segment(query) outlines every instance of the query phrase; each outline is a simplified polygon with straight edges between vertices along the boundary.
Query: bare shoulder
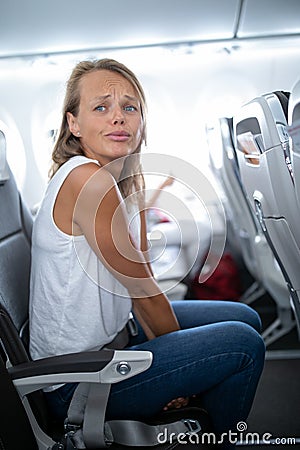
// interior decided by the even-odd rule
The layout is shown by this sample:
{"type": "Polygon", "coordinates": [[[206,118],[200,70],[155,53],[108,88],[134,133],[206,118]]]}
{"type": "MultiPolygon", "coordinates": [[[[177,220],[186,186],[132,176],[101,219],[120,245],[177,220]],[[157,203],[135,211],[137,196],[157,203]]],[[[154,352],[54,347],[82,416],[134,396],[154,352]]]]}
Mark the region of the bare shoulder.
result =
{"type": "Polygon", "coordinates": [[[91,191],[100,193],[101,192],[116,185],[115,181],[113,177],[105,168],[101,167],[94,162],[90,162],[79,166],[72,170],[68,176],[66,181],[72,191],[76,194],[83,190],[87,192],[91,192],[91,191]]]}
{"type": "MultiPolygon", "coordinates": [[[[64,181],[57,195],[53,211],[54,220],[58,228],[62,231],[70,235],[74,234],[78,235],[82,234],[82,231],[74,221],[76,207],[75,207],[81,197],[81,194],[84,190],[84,186],[88,184],[88,180],[92,179],[93,175],[99,171],[100,167],[96,163],[92,162],[78,166],[72,170],[64,181]]],[[[83,203],[87,206],[90,204],[86,196],[83,203]]]]}
{"type": "MultiPolygon", "coordinates": [[[[78,166],[71,171],[65,180],[58,193],[54,207],[54,219],[58,227],[64,232],[71,235],[72,234],[80,235],[83,233],[82,228],[82,224],[86,218],[95,213],[99,205],[100,200],[104,198],[108,192],[112,191],[112,187],[116,186],[115,180],[109,172],[92,161],[78,166]]],[[[117,189],[113,190],[117,194],[117,189]]]]}

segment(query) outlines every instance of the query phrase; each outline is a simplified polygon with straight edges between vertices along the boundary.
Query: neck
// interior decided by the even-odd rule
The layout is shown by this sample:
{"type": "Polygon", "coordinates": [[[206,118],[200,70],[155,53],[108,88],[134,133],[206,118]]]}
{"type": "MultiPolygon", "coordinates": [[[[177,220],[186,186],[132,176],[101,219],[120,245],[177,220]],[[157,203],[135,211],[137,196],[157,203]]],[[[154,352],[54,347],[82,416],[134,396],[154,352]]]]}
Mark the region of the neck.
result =
{"type": "Polygon", "coordinates": [[[120,158],[109,163],[105,164],[102,165],[101,162],[99,163],[107,169],[115,179],[117,181],[119,180],[124,164],[125,160],[122,158],[120,158]]]}

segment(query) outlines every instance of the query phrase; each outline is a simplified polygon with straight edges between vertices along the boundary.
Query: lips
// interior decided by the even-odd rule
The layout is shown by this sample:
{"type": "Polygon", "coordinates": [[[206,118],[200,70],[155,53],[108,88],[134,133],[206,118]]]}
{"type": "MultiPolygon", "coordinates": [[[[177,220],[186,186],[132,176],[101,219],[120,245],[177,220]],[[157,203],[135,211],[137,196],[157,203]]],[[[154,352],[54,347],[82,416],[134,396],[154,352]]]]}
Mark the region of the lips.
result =
{"type": "Polygon", "coordinates": [[[127,141],[130,136],[130,134],[124,131],[115,131],[110,133],[109,133],[106,135],[108,139],[115,141],[127,141]]]}

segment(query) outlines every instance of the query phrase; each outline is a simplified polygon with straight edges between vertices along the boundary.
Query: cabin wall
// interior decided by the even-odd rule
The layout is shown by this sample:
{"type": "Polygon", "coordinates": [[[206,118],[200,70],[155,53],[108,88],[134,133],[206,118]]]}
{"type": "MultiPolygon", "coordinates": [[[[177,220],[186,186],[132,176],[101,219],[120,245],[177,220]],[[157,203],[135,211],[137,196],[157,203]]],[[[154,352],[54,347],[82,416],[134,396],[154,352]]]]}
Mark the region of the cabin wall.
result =
{"type": "MultiPolygon", "coordinates": [[[[265,48],[260,46],[235,50],[222,49],[212,52],[208,50],[195,52],[165,51],[151,49],[140,51],[104,53],[96,57],[112,57],[128,65],[139,77],[145,89],[149,104],[148,125],[148,142],[147,151],[173,155],[186,160],[205,172],[208,171],[208,163],[205,132],[205,123],[215,117],[232,115],[241,104],[260,94],[275,90],[290,90],[300,76],[300,50],[292,47],[265,48]]],[[[59,127],[61,107],[65,84],[72,66],[79,60],[92,55],[76,56],[67,56],[54,59],[49,58],[16,60],[10,59],[0,61],[0,123],[5,129],[8,141],[7,146],[8,160],[14,171],[21,191],[30,208],[34,208],[41,199],[46,186],[52,145],[49,130],[59,127]]]]}

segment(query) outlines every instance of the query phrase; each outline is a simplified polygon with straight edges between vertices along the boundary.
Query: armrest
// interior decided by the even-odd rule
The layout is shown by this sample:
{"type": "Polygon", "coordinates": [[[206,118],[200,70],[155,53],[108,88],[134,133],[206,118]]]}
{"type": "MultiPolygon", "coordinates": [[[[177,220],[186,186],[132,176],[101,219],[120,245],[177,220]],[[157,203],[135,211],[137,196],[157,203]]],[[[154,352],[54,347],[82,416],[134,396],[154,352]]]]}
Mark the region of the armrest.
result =
{"type": "Polygon", "coordinates": [[[8,368],[10,374],[12,379],[42,375],[67,373],[78,372],[93,372],[101,370],[111,361],[114,355],[114,350],[104,349],[106,350],[75,353],[67,354],[45,358],[40,359],[16,365],[8,368]]]}
{"type": "Polygon", "coordinates": [[[136,375],[148,369],[152,363],[152,353],[147,351],[111,350],[105,350],[64,355],[42,359],[17,365],[9,368],[8,370],[15,386],[21,395],[25,395],[29,393],[52,385],[73,382],[80,382],[101,383],[105,384],[116,383],[136,375]]]}

